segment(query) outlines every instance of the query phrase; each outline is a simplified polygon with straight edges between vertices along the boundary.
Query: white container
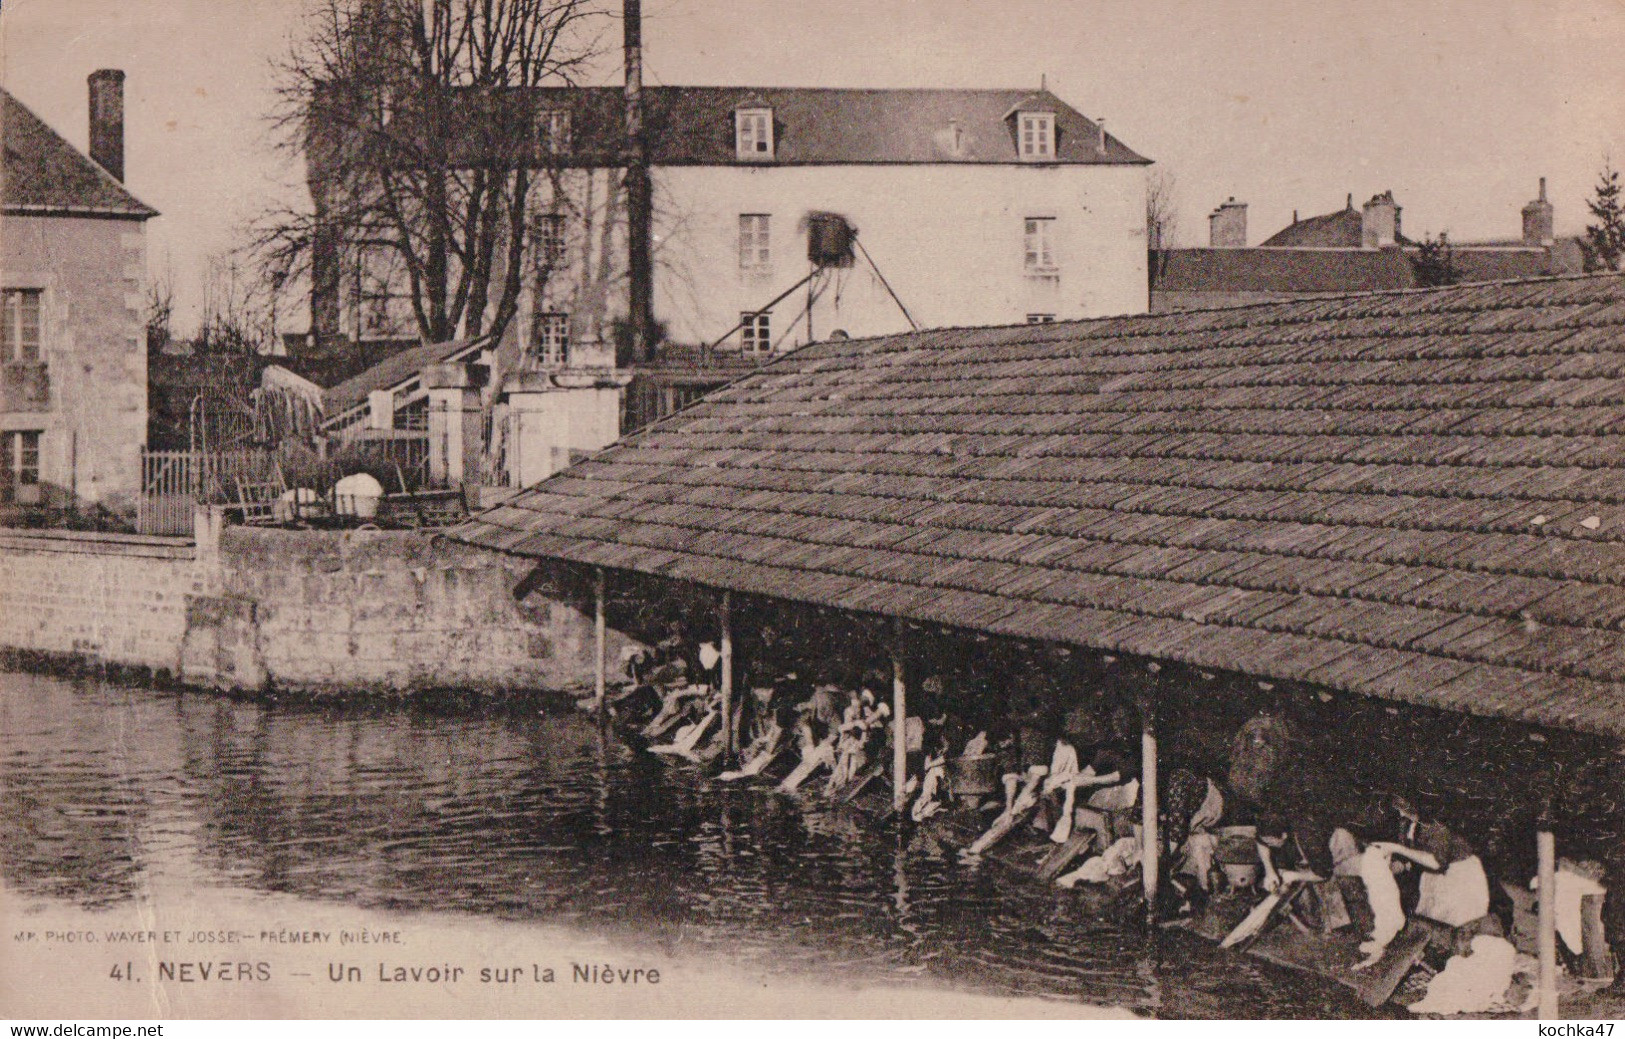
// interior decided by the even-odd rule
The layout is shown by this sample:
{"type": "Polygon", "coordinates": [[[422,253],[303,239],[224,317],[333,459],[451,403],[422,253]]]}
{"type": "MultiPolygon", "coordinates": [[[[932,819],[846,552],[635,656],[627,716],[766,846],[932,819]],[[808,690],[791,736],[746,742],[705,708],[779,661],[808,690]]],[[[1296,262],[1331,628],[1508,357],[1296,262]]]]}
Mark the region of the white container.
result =
{"type": "Polygon", "coordinates": [[[370,521],[376,517],[380,500],[383,495],[383,488],[380,482],[368,473],[356,473],[340,479],[333,487],[334,507],[337,515],[370,521]]]}

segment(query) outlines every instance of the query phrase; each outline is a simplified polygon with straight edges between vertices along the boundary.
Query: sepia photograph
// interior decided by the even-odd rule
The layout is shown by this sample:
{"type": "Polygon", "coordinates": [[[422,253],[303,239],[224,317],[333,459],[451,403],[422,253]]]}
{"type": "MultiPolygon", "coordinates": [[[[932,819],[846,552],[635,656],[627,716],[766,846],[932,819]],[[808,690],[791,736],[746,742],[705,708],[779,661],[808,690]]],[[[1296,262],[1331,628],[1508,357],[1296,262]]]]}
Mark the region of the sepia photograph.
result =
{"type": "Polygon", "coordinates": [[[1115,1031],[1194,1020],[1590,1022],[1625,1020],[1625,746],[1625,0],[3,0],[0,49],[0,1018],[44,1035],[164,1035],[153,1023],[196,1021],[427,1022],[564,1020],[1089,1019],[1115,1031]]]}

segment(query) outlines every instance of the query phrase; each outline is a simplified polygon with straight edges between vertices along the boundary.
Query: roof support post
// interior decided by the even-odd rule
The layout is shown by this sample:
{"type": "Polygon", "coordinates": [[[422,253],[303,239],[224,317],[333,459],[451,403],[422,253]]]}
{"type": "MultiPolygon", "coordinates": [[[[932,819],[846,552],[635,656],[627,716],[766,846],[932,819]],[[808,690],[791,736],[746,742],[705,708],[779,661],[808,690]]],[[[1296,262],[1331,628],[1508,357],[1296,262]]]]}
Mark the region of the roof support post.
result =
{"type": "Polygon", "coordinates": [[[906,806],[907,758],[907,705],[905,669],[902,653],[902,624],[894,621],[890,653],[892,670],[893,752],[893,802],[895,811],[901,813],[906,806]]]}
{"type": "Polygon", "coordinates": [[[718,618],[720,633],[720,659],[719,663],[724,761],[731,766],[735,753],[735,735],[733,705],[733,649],[731,623],[731,591],[723,590],[718,609],[718,618]]]}
{"type": "Polygon", "coordinates": [[[1537,933],[1538,965],[1538,1017],[1544,1021],[1558,1018],[1557,986],[1556,917],[1555,838],[1548,821],[1542,818],[1537,831],[1537,933]]]}
{"type": "Polygon", "coordinates": [[[1155,718],[1155,702],[1150,696],[1142,696],[1138,705],[1142,722],[1142,773],[1140,794],[1142,805],[1142,868],[1145,909],[1148,922],[1154,923],[1160,875],[1159,797],[1158,788],[1158,745],[1155,718]]]}
{"type": "Polygon", "coordinates": [[[594,629],[594,685],[597,713],[600,721],[607,720],[606,613],[606,575],[603,567],[595,568],[594,594],[595,606],[594,629]]]}

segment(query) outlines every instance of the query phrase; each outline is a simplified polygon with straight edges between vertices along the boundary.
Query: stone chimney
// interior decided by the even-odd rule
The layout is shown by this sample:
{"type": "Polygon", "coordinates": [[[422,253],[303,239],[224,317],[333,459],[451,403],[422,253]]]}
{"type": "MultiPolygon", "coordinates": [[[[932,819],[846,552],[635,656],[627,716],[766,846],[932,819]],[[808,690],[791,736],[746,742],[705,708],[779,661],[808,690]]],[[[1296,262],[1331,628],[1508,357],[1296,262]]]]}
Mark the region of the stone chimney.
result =
{"type": "Polygon", "coordinates": [[[1522,210],[1523,241],[1525,245],[1534,247],[1549,246],[1554,243],[1554,208],[1547,198],[1546,178],[1542,176],[1539,180],[1539,193],[1537,199],[1526,204],[1522,210]]]}
{"type": "Polygon", "coordinates": [[[89,156],[121,183],[124,178],[124,71],[116,69],[100,69],[88,76],[89,96],[89,156]]]}
{"type": "Polygon", "coordinates": [[[1362,211],[1362,236],[1361,247],[1365,249],[1379,249],[1396,245],[1399,232],[1399,209],[1390,190],[1374,196],[1364,204],[1362,211]]]}
{"type": "Polygon", "coordinates": [[[1239,202],[1232,196],[1209,215],[1210,229],[1210,248],[1244,248],[1247,244],[1247,204],[1239,202]]]}

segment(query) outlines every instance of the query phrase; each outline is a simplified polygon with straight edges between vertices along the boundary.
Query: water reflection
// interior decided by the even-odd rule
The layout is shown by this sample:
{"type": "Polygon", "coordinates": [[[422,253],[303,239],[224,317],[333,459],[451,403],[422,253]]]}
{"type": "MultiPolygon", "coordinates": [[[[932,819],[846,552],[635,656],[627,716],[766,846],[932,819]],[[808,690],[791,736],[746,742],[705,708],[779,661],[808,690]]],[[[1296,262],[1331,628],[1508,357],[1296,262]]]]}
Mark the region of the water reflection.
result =
{"type": "Polygon", "coordinates": [[[1366,1008],[1327,983],[1274,971],[1175,935],[1159,938],[1162,959],[1129,913],[1019,881],[992,869],[968,871],[927,835],[900,835],[849,809],[812,810],[762,790],[721,789],[626,749],[586,717],[531,709],[449,714],[292,709],[25,675],[0,675],[0,866],[8,883],[26,893],[106,906],[146,889],[229,888],[356,905],[570,922],[634,943],[734,957],[766,969],[906,984],[918,978],[980,990],[1118,1005],[1173,1016],[1360,1015],[1366,1008]]]}

